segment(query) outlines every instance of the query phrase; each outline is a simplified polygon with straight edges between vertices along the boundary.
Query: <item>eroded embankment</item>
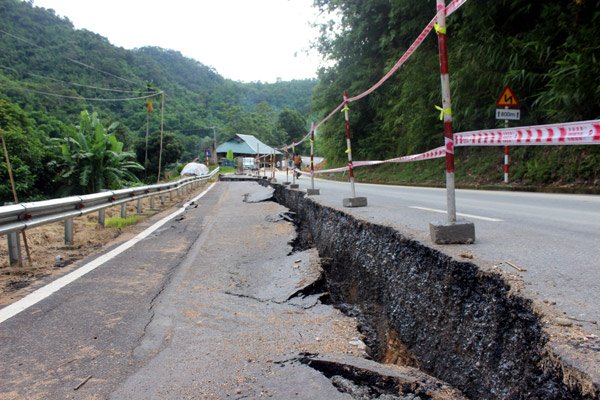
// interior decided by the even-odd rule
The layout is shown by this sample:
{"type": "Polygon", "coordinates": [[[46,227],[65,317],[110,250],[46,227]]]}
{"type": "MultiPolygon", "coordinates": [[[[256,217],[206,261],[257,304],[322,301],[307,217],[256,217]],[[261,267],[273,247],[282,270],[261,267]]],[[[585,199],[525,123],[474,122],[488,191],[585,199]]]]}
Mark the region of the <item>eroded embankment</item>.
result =
{"type": "Polygon", "coordinates": [[[394,229],[358,220],[345,213],[319,205],[299,192],[275,185],[276,200],[298,214],[299,241],[315,246],[322,259],[332,302],[359,320],[372,356],[376,361],[414,366],[455,386],[472,399],[585,399],[598,398],[597,386],[564,374],[574,370],[552,355],[538,317],[534,312],[530,301],[510,292],[510,286],[498,275],[482,271],[472,263],[457,261],[416,241],[407,238],[394,229]]]}

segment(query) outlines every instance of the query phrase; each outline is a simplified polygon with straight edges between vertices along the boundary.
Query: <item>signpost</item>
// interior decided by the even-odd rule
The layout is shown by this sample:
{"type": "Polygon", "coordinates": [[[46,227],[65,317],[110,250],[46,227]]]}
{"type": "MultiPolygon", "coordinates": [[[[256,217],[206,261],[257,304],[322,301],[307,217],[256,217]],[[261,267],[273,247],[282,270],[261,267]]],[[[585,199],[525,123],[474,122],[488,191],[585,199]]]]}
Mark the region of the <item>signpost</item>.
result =
{"type": "MultiPolygon", "coordinates": [[[[520,120],[521,114],[519,108],[520,104],[518,99],[510,87],[506,86],[498,99],[496,103],[497,107],[504,107],[496,109],[496,119],[500,120],[504,120],[505,128],[508,128],[509,124],[509,120],[520,120]]],[[[508,174],[509,154],[508,146],[505,146],[504,163],[504,184],[509,182],[508,174]]]]}

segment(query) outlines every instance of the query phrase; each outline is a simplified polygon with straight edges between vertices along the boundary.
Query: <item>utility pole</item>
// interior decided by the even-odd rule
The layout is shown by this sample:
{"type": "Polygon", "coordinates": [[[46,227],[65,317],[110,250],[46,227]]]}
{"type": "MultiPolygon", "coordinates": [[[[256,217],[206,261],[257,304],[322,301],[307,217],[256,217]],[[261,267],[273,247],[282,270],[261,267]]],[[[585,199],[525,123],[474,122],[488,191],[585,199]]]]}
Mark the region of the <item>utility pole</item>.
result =
{"type": "Polygon", "coordinates": [[[217,164],[217,156],[216,152],[217,146],[216,132],[216,128],[214,126],[212,127],[213,133],[213,162],[216,166],[217,164]]]}
{"type": "Polygon", "coordinates": [[[164,113],[164,92],[161,92],[161,110],[160,131],[160,137],[159,158],[158,166],[157,183],[161,182],[160,181],[161,173],[162,160],[163,140],[163,135],[164,113]]]}

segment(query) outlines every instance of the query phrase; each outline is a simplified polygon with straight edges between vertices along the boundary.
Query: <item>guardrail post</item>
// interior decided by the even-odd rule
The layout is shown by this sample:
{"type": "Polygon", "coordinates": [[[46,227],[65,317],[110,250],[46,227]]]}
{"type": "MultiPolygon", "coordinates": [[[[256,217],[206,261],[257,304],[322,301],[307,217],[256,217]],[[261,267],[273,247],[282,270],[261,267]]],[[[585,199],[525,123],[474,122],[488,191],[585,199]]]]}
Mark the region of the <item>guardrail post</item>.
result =
{"type": "Polygon", "coordinates": [[[122,203],[121,205],[121,209],[120,214],[121,218],[125,219],[127,216],[127,203],[122,203]]]}
{"type": "Polygon", "coordinates": [[[165,193],[161,193],[161,199],[160,197],[161,207],[163,207],[165,206],[165,193]]]}
{"type": "Polygon", "coordinates": [[[155,196],[151,195],[150,198],[150,209],[153,210],[154,210],[155,206],[155,196]]]}
{"type": "MultiPolygon", "coordinates": [[[[9,263],[10,266],[17,264],[18,266],[22,266],[22,260],[21,255],[19,233],[17,232],[12,232],[7,234],[8,247],[9,263]]],[[[5,202],[4,205],[10,205],[15,204],[12,202],[5,202]]]]}
{"type": "Polygon", "coordinates": [[[98,211],[98,225],[105,226],[105,220],[106,216],[105,209],[102,209],[98,211]]]}
{"type": "Polygon", "coordinates": [[[71,246],[75,243],[74,242],[73,238],[74,234],[73,218],[68,218],[64,220],[64,241],[65,245],[71,246]]]}
{"type": "Polygon", "coordinates": [[[8,245],[9,263],[11,266],[16,264],[21,266],[21,260],[20,241],[19,237],[18,232],[12,232],[7,234],[8,245]]]}
{"type": "Polygon", "coordinates": [[[141,214],[143,213],[142,198],[140,198],[137,200],[137,204],[136,209],[137,214],[141,214]]]}
{"type": "Polygon", "coordinates": [[[173,201],[173,190],[170,190],[169,193],[169,202],[170,202],[169,204],[170,206],[173,201]]]}

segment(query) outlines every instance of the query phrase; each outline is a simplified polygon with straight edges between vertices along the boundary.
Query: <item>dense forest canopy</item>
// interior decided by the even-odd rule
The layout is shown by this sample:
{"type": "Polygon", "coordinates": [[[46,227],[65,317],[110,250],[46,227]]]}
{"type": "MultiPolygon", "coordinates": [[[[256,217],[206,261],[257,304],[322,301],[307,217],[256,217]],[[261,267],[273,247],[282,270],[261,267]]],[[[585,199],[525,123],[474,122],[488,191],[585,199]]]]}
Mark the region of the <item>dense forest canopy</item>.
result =
{"type": "MultiPolygon", "coordinates": [[[[62,190],[77,192],[132,182],[130,172],[138,179],[152,181],[155,177],[162,92],[165,100],[164,123],[167,168],[202,156],[204,148],[211,147],[214,132],[220,142],[237,133],[251,134],[274,147],[298,140],[309,128],[310,122],[323,117],[341,102],[344,89],[353,97],[373,85],[391,68],[435,14],[436,0],[314,0],[314,6],[331,19],[321,26],[321,35],[314,44],[328,64],[319,71],[319,79],[269,83],[243,83],[226,79],[213,69],[174,50],[151,47],[128,50],[112,45],[106,38],[86,30],[76,30],[70,21],[24,0],[0,0],[0,122],[11,156],[22,201],[55,196],[62,190]],[[87,174],[77,174],[76,157],[84,157],[91,171],[98,162],[122,166],[128,174],[107,176],[98,182],[90,181],[87,174]],[[83,114],[91,116],[95,134],[82,129],[83,114]],[[89,141],[96,143],[94,156],[83,150],[89,141]],[[119,157],[112,157],[111,149],[117,149],[119,157]]],[[[454,127],[456,132],[496,127],[495,102],[505,85],[510,85],[521,101],[520,126],[600,118],[600,38],[595,31],[600,19],[600,2],[593,0],[558,0],[541,3],[521,0],[469,0],[447,20],[454,127]]],[[[402,68],[372,94],[350,105],[354,159],[381,159],[422,152],[443,144],[437,106],[441,104],[437,39],[433,32],[402,68]]],[[[519,147],[511,151],[513,179],[540,185],[555,183],[594,185],[600,184],[600,147],[519,147]]],[[[497,149],[461,148],[457,157],[457,176],[478,183],[497,173],[497,149]]],[[[338,113],[318,130],[316,148],[332,163],[345,163],[344,116],[338,113]]],[[[427,162],[389,168],[394,175],[411,174],[410,182],[443,173],[441,165],[427,162]]],[[[11,200],[5,161],[0,161],[0,201],[11,200]]]]}
{"type": "MultiPolygon", "coordinates": [[[[8,122],[2,125],[15,166],[22,173],[16,173],[19,191],[31,199],[55,195],[51,188],[57,186],[72,187],[73,181],[56,181],[57,185],[39,185],[59,177],[61,173],[46,166],[53,159],[57,166],[62,156],[54,139],[72,137],[77,134],[82,110],[96,114],[106,130],[114,121],[119,123],[112,133],[124,147],[124,151],[138,154],[137,162],[145,165],[145,138],[148,131],[149,145],[153,146],[160,128],[161,95],[151,97],[153,112],[148,114],[147,94],[165,92],[164,129],[172,149],[178,149],[169,153],[168,162],[187,162],[202,155],[205,148],[212,147],[214,132],[219,143],[238,133],[251,134],[272,145],[283,145],[289,138],[279,123],[279,114],[291,110],[305,118],[309,115],[311,96],[317,80],[301,80],[271,83],[242,83],[223,78],[217,71],[174,50],[151,47],[128,50],[111,45],[106,38],[86,30],[76,30],[68,19],[57,16],[54,11],[36,7],[30,1],[0,0],[0,117],[8,122]],[[15,141],[22,135],[35,142],[35,151],[30,155],[22,154],[15,141]],[[110,99],[133,99],[126,101],[115,101],[110,99]],[[21,121],[15,127],[14,119],[21,121]]],[[[9,189],[5,163],[0,166],[0,191],[3,200],[9,199],[9,189]]],[[[147,165],[148,171],[137,173],[140,178],[156,176],[156,165],[147,165]]],[[[149,163],[154,162],[158,155],[150,154],[149,163]]]]}
{"type": "MultiPolygon", "coordinates": [[[[447,20],[453,117],[456,132],[496,127],[499,123],[495,118],[495,103],[505,85],[510,85],[521,101],[522,117],[518,125],[527,125],[595,119],[600,117],[600,36],[595,32],[600,20],[600,2],[593,0],[558,0],[541,2],[522,0],[472,0],[467,2],[447,20]]],[[[357,95],[378,81],[395,63],[435,15],[436,0],[315,0],[314,4],[323,14],[332,16],[331,21],[321,26],[322,35],[316,47],[333,65],[320,71],[320,81],[313,105],[323,116],[342,101],[342,90],[348,90],[349,96],[357,95]]],[[[381,159],[422,152],[443,144],[442,129],[435,106],[441,103],[437,38],[434,31],[403,67],[373,94],[351,105],[353,152],[358,159],[381,159]]],[[[518,149],[514,156],[538,160],[545,165],[551,154],[567,154],[579,160],[572,175],[592,183],[599,178],[600,152],[593,146],[588,148],[518,149]]],[[[342,162],[345,157],[341,114],[320,129],[321,147],[328,159],[342,162]]],[[[490,150],[468,149],[461,152],[466,156],[490,150]]],[[[544,178],[536,181],[543,183],[560,178],[547,175],[544,167],[544,178]]]]}

